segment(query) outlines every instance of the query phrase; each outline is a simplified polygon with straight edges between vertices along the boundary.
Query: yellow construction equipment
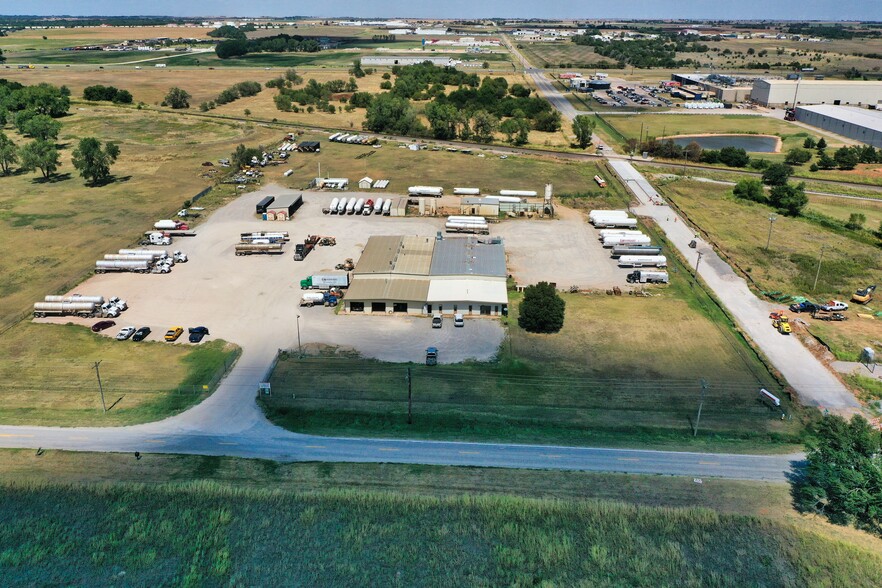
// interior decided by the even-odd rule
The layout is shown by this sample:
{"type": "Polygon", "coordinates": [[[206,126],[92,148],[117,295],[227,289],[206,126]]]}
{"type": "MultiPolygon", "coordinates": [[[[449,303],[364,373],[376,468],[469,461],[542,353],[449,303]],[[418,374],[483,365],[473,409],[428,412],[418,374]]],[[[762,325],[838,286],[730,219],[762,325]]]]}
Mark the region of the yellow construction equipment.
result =
{"type": "Polygon", "coordinates": [[[873,295],[876,288],[876,285],[870,285],[862,289],[857,290],[852,297],[851,300],[858,303],[863,304],[867,304],[873,299],[873,295]]]}

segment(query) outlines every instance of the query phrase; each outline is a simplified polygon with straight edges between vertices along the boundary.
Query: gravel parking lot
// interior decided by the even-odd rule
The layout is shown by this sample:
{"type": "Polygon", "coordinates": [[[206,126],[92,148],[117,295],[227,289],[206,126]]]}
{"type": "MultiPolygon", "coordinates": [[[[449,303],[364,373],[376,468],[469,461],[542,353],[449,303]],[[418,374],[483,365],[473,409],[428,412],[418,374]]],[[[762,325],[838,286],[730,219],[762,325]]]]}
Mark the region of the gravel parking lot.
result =
{"type": "MultiPolygon", "coordinates": [[[[485,360],[494,357],[505,335],[497,320],[474,318],[463,328],[454,328],[450,319],[441,330],[431,329],[428,318],[337,315],[329,308],[300,308],[299,280],[311,274],[329,270],[347,258],[357,259],[371,234],[408,234],[433,235],[443,228],[444,218],[403,218],[324,215],[321,211],[337,194],[304,191],[304,204],[290,222],[264,222],[254,216],[254,205],[268,194],[280,195],[289,191],[275,184],[235,199],[196,227],[197,237],[176,239],[169,249],[180,249],[189,255],[190,262],[176,265],[170,274],[111,273],[94,276],[73,291],[125,298],[130,307],[105,334],[113,337],[122,326],[149,326],[153,331],[148,340],[159,340],[170,326],[208,326],[212,338],[224,338],[266,358],[281,348],[297,349],[298,313],[301,344],[329,344],[353,349],[365,356],[390,361],[422,361],[427,345],[440,347],[443,362],[456,362],[471,358],[485,360]],[[283,255],[234,256],[234,247],[242,231],[287,230],[292,238],[283,255]],[[337,237],[336,247],[318,247],[302,262],[293,261],[293,244],[311,234],[337,237]]],[[[559,221],[507,221],[491,227],[491,233],[505,237],[511,272],[522,285],[542,280],[556,281],[560,287],[624,283],[624,271],[616,268],[580,214],[567,210],[559,221]]],[[[96,321],[65,317],[39,319],[43,322],[91,324],[96,321]]],[[[178,341],[186,344],[186,334],[178,341]]],[[[359,195],[347,191],[346,197],[359,195]]]]}

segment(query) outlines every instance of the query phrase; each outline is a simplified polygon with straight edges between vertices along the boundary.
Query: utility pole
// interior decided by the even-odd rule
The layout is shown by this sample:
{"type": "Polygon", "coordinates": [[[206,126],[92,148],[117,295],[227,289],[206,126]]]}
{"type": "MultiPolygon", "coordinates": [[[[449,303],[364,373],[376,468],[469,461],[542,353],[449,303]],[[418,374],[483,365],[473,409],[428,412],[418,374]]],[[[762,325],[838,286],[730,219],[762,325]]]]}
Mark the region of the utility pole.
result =
{"type": "Polygon", "coordinates": [[[94,366],[99,387],[100,394],[102,403],[103,411],[105,414],[107,412],[102,382],[100,376],[100,372],[99,367],[102,360],[94,363],[94,366]]]}
{"type": "Polygon", "coordinates": [[[695,270],[696,276],[697,278],[698,273],[698,269],[700,262],[702,258],[703,253],[702,252],[698,252],[698,257],[696,263],[695,270]]]}
{"type": "Polygon", "coordinates": [[[701,379],[701,388],[700,403],[698,409],[696,420],[694,428],[694,432],[693,437],[697,436],[698,427],[700,420],[704,401],[706,392],[708,388],[708,384],[705,379],[701,379]]]}
{"type": "Polygon", "coordinates": [[[299,358],[302,359],[302,348],[300,331],[299,320],[302,317],[298,314],[296,317],[297,330],[298,346],[298,350],[299,358]]]}
{"type": "Polygon", "coordinates": [[[407,367],[406,375],[406,379],[408,387],[408,425],[412,425],[412,386],[411,369],[407,367]]]}
{"type": "Polygon", "coordinates": [[[768,219],[770,223],[768,234],[766,249],[767,253],[769,250],[773,224],[777,219],[778,218],[774,215],[769,215],[768,219]]]}
{"type": "Polygon", "coordinates": [[[827,245],[822,245],[820,251],[817,269],[816,274],[813,285],[812,290],[814,292],[818,281],[821,268],[821,264],[824,250],[827,245]]]}

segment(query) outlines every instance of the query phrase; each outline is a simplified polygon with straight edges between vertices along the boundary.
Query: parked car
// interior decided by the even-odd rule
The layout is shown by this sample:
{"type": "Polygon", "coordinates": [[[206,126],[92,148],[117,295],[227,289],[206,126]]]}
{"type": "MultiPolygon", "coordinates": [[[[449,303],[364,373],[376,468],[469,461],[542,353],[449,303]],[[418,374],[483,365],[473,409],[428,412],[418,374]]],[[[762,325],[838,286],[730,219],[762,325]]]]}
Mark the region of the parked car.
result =
{"type": "Polygon", "coordinates": [[[96,333],[107,329],[116,325],[115,321],[109,320],[105,320],[95,323],[91,328],[91,330],[96,333]]]}
{"type": "Polygon", "coordinates": [[[439,314],[435,314],[432,318],[432,328],[442,328],[442,316],[439,314]]]}
{"type": "Polygon", "coordinates": [[[454,327],[464,327],[464,318],[462,314],[458,313],[454,315],[454,327]]]}
{"type": "Polygon", "coordinates": [[[117,334],[116,339],[120,341],[126,340],[130,338],[135,332],[136,328],[132,326],[125,327],[117,334]]]}
{"type": "Polygon", "coordinates": [[[181,335],[184,331],[182,327],[178,326],[175,327],[171,327],[166,333],[164,337],[167,342],[173,342],[177,340],[181,335]]]}
{"type": "Polygon", "coordinates": [[[151,329],[148,327],[140,327],[134,334],[132,338],[133,341],[142,341],[151,333],[151,329]]]}
{"type": "Polygon", "coordinates": [[[790,305],[788,309],[792,312],[800,313],[801,312],[812,312],[817,309],[817,305],[807,301],[803,301],[805,302],[795,303],[790,305]]]}
{"type": "Polygon", "coordinates": [[[189,341],[192,343],[199,343],[206,336],[210,334],[208,329],[202,325],[198,327],[192,328],[189,329],[189,341]]]}
{"type": "Polygon", "coordinates": [[[821,310],[830,312],[847,310],[849,307],[847,303],[840,301],[835,300],[831,300],[826,303],[819,306],[821,310]]]}

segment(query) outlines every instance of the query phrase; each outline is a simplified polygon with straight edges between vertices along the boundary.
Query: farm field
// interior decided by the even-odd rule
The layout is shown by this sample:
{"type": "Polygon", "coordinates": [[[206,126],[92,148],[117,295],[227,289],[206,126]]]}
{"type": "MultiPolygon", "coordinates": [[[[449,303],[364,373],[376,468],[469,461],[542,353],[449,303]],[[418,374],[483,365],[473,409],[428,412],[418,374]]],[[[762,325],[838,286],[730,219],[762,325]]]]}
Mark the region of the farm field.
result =
{"type": "Polygon", "coordinates": [[[688,286],[685,267],[673,265],[673,286],[652,290],[652,298],[565,294],[567,316],[563,330],[557,335],[532,335],[517,327],[517,295],[511,294],[507,337],[494,363],[468,363],[448,366],[396,365],[366,360],[316,356],[300,360],[291,355],[279,363],[271,380],[275,394],[262,400],[272,421],[292,430],[327,435],[412,437],[531,443],[620,445],[725,450],[773,451],[793,446],[801,436],[802,416],[796,406],[784,410],[795,413],[785,422],[755,401],[758,386],[779,389],[768,372],[705,294],[688,286]],[[705,404],[701,422],[705,434],[692,438],[689,420],[694,413],[703,377],[714,400],[705,404]],[[414,425],[407,425],[407,386],[404,375],[409,366],[412,376],[414,425]],[[643,353],[635,363],[634,350],[659,347],[654,353],[643,353]]]}
{"type": "Polygon", "coordinates": [[[152,584],[175,582],[211,585],[242,581],[261,584],[289,583],[349,585],[360,584],[416,586],[446,584],[500,585],[517,583],[594,584],[606,582],[611,575],[630,584],[712,584],[728,586],[776,584],[799,585],[844,581],[853,586],[871,586],[882,572],[882,558],[872,550],[793,526],[698,508],[656,509],[605,501],[566,501],[505,496],[465,496],[433,497],[334,489],[308,493],[225,488],[203,483],[188,487],[120,485],[85,488],[43,484],[2,487],[0,514],[7,522],[0,531],[0,539],[7,547],[2,563],[5,579],[14,584],[77,583],[125,573],[126,582],[152,584]]]}
{"type": "MultiPolygon", "coordinates": [[[[171,345],[160,341],[162,333],[153,332],[150,341],[135,343],[131,341],[119,342],[76,326],[21,323],[0,336],[3,357],[0,361],[0,423],[5,425],[114,426],[154,421],[182,411],[207,397],[214,389],[226,367],[231,366],[238,355],[238,348],[221,340],[210,341],[199,346],[171,345]],[[100,372],[108,413],[103,413],[94,362],[100,362],[100,372]]],[[[124,314],[110,332],[114,335],[125,322],[124,314]]]]}

